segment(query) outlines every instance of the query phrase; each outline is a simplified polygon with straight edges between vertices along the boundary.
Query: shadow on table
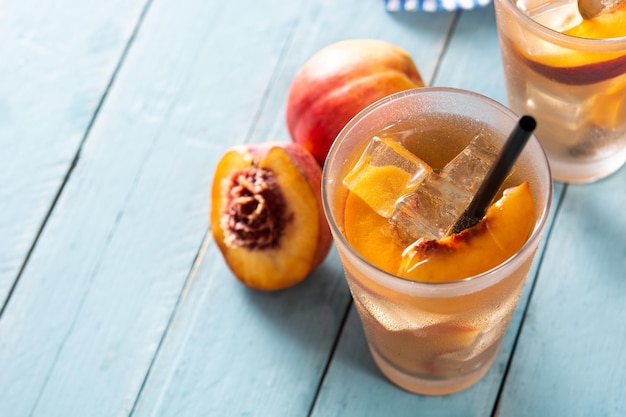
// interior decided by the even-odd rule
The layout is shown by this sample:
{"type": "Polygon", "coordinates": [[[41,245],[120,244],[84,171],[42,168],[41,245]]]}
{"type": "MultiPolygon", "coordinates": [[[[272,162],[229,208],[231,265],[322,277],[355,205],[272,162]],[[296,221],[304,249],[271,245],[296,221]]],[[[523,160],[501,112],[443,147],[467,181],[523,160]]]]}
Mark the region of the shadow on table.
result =
{"type": "Polygon", "coordinates": [[[317,355],[325,359],[333,347],[338,334],[341,330],[346,313],[351,301],[350,295],[336,251],[333,249],[324,263],[302,282],[286,290],[271,292],[262,292],[246,288],[242,289],[246,304],[260,316],[264,326],[278,337],[295,346],[306,351],[311,355],[317,355]]]}

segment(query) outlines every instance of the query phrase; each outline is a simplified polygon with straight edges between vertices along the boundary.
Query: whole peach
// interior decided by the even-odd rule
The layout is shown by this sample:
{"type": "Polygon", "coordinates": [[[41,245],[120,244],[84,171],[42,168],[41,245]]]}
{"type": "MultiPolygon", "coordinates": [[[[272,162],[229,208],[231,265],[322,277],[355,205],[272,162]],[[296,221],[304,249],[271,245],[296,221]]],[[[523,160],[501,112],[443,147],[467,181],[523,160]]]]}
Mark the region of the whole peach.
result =
{"type": "Polygon", "coordinates": [[[396,45],[382,40],[364,39],[354,39],[334,43],[322,49],[312,56],[296,74],[289,89],[286,108],[286,118],[288,130],[293,141],[302,145],[315,157],[319,164],[323,165],[331,144],[341,130],[358,112],[379,99],[400,91],[424,86],[421,76],[408,52],[396,45]]]}

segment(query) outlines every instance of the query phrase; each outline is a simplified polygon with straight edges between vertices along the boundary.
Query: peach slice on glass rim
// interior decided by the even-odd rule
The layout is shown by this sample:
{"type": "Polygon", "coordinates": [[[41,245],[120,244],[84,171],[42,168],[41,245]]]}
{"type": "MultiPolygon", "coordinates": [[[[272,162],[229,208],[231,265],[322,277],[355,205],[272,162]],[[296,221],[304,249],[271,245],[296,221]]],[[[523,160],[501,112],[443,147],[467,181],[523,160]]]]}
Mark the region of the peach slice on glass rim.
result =
{"type": "Polygon", "coordinates": [[[268,142],[259,144],[242,145],[229,149],[222,157],[216,167],[211,194],[212,201],[210,216],[212,234],[226,262],[236,277],[249,287],[267,291],[287,288],[301,281],[325,259],[332,243],[332,238],[324,216],[321,201],[321,169],[312,155],[298,144],[286,142],[268,142]]]}

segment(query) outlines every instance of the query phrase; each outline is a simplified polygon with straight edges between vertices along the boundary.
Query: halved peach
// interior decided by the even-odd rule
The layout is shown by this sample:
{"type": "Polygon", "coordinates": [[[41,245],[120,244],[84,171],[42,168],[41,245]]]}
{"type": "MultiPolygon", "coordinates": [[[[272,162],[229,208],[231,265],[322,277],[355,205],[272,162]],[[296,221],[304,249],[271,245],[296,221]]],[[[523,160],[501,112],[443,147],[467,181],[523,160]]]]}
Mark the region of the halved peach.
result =
{"type": "Polygon", "coordinates": [[[332,237],[324,216],[321,201],[321,170],[314,157],[300,145],[286,142],[268,142],[268,143],[244,145],[229,149],[222,157],[216,167],[211,194],[212,200],[210,216],[212,234],[229,267],[237,278],[250,287],[262,290],[276,290],[286,288],[300,282],[324,260],[332,243],[332,237]]]}
{"type": "Polygon", "coordinates": [[[403,253],[398,275],[420,281],[443,282],[459,280],[488,271],[510,258],[523,246],[532,231],[534,224],[534,204],[528,182],[524,182],[518,186],[505,190],[502,197],[489,207],[484,217],[476,226],[438,240],[421,240],[409,246],[403,253]]]}

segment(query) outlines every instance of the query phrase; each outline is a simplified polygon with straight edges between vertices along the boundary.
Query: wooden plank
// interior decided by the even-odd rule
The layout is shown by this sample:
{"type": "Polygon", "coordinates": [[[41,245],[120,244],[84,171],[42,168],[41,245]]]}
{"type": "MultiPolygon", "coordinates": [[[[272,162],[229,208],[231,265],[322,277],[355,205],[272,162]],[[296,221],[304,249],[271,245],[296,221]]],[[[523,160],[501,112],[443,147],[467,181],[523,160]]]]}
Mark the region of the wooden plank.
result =
{"type": "Polygon", "coordinates": [[[0,267],[0,307],[4,304],[28,253],[78,151],[86,131],[145,5],[145,0],[121,1],[79,1],[65,0],[53,3],[34,0],[2,2],[0,9],[0,127],[0,267]]]}
{"type": "MultiPolygon", "coordinates": [[[[348,293],[341,266],[335,252],[313,276],[295,288],[275,294],[262,294],[242,288],[224,266],[214,244],[209,240],[206,253],[178,310],[146,383],[134,416],[155,415],[165,416],[188,415],[278,415],[303,416],[307,415],[348,303],[348,293]]],[[[427,81],[431,79],[451,15],[397,17],[385,13],[380,3],[355,1],[309,1],[294,19],[297,23],[286,47],[285,55],[276,72],[264,106],[261,110],[250,140],[288,139],[284,124],[284,102],[291,79],[301,64],[321,47],[341,39],[369,37],[391,40],[410,50],[427,81]],[[417,30],[424,34],[425,43],[415,42],[406,35],[417,30]]],[[[286,13],[277,5],[280,17],[286,13]]]]}
{"type": "Polygon", "coordinates": [[[208,196],[213,167],[225,146],[246,140],[293,23],[294,7],[278,1],[237,3],[233,2],[154,0],[81,153],[81,157],[47,225],[0,322],[0,415],[20,416],[89,415],[126,415],[131,411],[208,227],[208,196]]]}
{"type": "MultiPolygon", "coordinates": [[[[340,416],[344,415],[375,416],[385,415],[402,416],[422,415],[427,416],[484,416],[492,413],[510,357],[536,274],[545,242],[545,237],[539,248],[525,286],[495,363],[485,377],[475,385],[462,392],[447,396],[433,397],[411,394],[392,385],[377,369],[369,353],[356,311],[352,310],[316,403],[313,416],[340,416]]],[[[462,14],[435,78],[435,85],[463,88],[479,92],[497,100],[504,100],[503,82],[497,78],[503,76],[501,70],[493,69],[500,61],[496,34],[493,9],[489,7],[462,14]],[[466,56],[482,56],[481,63],[476,67],[467,67],[466,56]],[[483,83],[484,72],[490,70],[494,78],[492,83],[483,83]]],[[[559,200],[564,187],[558,183],[555,187],[554,202],[559,200]]],[[[546,236],[556,213],[553,209],[546,229],[546,236]]]]}
{"type": "Polygon", "coordinates": [[[377,1],[338,0],[309,0],[309,9],[300,16],[292,38],[287,45],[288,49],[285,53],[288,58],[278,69],[271,89],[268,93],[267,103],[259,114],[258,123],[255,128],[255,136],[261,139],[289,139],[284,117],[286,97],[291,80],[300,67],[318,50],[334,42],[357,38],[371,38],[385,40],[396,44],[409,52],[426,84],[430,85],[433,81],[445,39],[445,35],[453,20],[453,14],[424,14],[410,13],[402,14],[386,13],[382,3],[377,1]]]}
{"type": "Polygon", "coordinates": [[[437,76],[434,83],[436,85],[466,89],[485,95],[506,105],[506,93],[503,70],[499,46],[493,4],[483,8],[463,12],[454,30],[453,39],[442,58],[441,66],[442,70],[437,76]]]}
{"type": "Polygon", "coordinates": [[[626,352],[624,295],[626,291],[626,217],[622,214],[626,203],[626,169],[622,169],[614,175],[591,185],[569,185],[548,245],[532,299],[501,400],[499,416],[586,416],[590,415],[621,416],[626,415],[626,399],[624,395],[626,352]]]}
{"type": "Polygon", "coordinates": [[[282,414],[292,416],[305,415],[316,394],[319,376],[327,361],[339,327],[343,321],[349,294],[340,269],[337,254],[333,251],[327,261],[301,284],[284,291],[265,293],[246,288],[236,280],[225,266],[211,240],[205,255],[185,294],[133,416],[153,415],[166,416],[193,415],[278,415],[278,409],[282,414]]]}

